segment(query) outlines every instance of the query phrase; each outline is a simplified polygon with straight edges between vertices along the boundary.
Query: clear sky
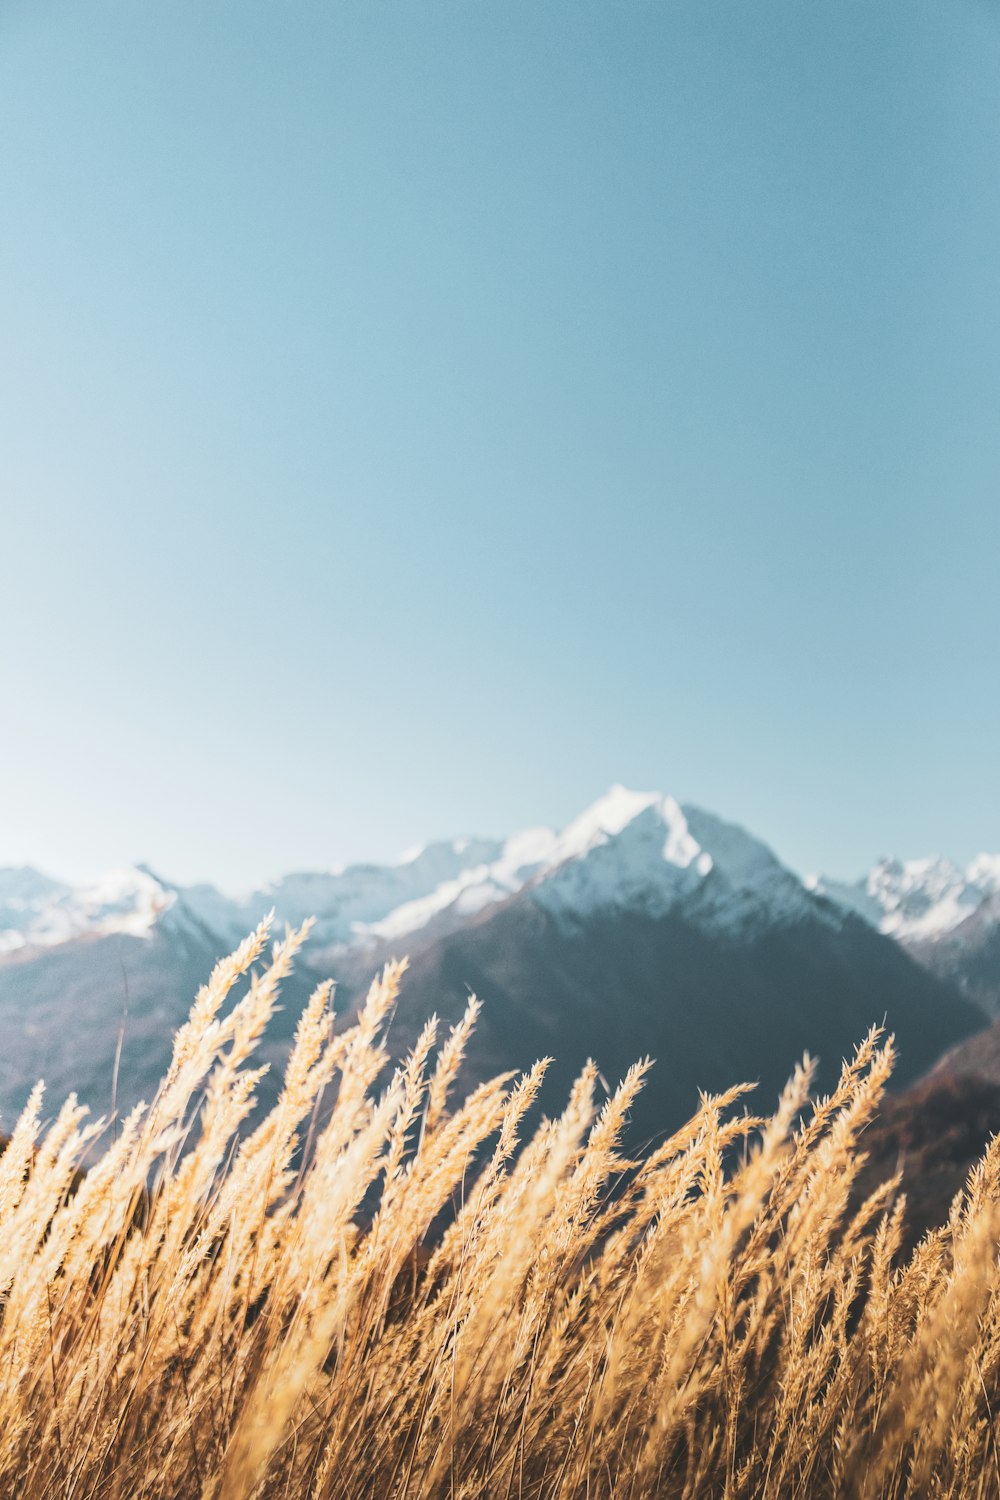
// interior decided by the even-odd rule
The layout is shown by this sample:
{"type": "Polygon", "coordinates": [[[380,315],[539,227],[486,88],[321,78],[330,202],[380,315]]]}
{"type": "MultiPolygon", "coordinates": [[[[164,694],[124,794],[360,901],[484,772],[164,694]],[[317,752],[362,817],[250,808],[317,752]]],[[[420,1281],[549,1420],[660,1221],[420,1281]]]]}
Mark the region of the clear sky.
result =
{"type": "Polygon", "coordinates": [[[142,858],[171,877],[240,885],[284,870],[388,855],[429,836],[565,821],[613,781],[674,792],[753,828],[797,868],[854,875],[879,854],[1000,850],[1000,9],[986,0],[239,0],[7,0],[0,17],[0,863],[28,861],[73,877],[142,858]]]}

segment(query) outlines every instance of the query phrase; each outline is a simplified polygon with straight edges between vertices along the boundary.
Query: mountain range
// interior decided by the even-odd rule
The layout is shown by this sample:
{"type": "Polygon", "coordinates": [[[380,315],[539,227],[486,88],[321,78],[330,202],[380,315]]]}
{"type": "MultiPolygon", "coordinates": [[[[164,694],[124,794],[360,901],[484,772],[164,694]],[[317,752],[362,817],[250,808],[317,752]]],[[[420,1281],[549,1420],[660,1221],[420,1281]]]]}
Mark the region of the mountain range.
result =
{"type": "Polygon", "coordinates": [[[902,861],[897,859],[881,859],[864,878],[851,886],[810,876],[806,883],[813,889],[856,913],[880,931],[894,938],[924,966],[951,982],[992,1017],[1000,1014],[1000,855],[980,854],[963,870],[943,856],[902,861]]]}
{"type": "Polygon", "coordinates": [[[454,1021],[474,990],[485,1003],[464,1082],[547,1055],[555,1058],[545,1099],[553,1108],[586,1057],[595,1057],[609,1086],[640,1055],[657,1061],[635,1114],[635,1129],[648,1138],[676,1124],[697,1101],[697,1088],[722,1088],[739,1078],[757,1079],[772,1097],[803,1050],[819,1055],[821,1087],[833,1081],[842,1058],[873,1022],[884,1018],[899,1040],[901,1083],[923,1074],[947,1050],[983,1028],[1000,1005],[1000,857],[982,855],[963,873],[945,860],[882,861],[856,886],[795,874],[763,843],[732,823],[658,793],[638,793],[616,786],[561,831],[533,827],[504,840],[467,838],[429,844],[388,863],[293,875],[234,898],[209,885],[180,887],[141,866],[76,887],[29,868],[0,869],[0,1124],[11,1121],[36,1077],[45,1077],[53,1105],[72,1089],[102,1114],[110,1107],[114,1079],[119,1107],[150,1094],[163,1069],[172,1033],[212,963],[272,907],[279,924],[316,916],[311,942],[267,1046],[270,1061],[279,1065],[300,1003],[319,975],[338,978],[337,1009],[349,1013],[376,967],[391,954],[409,953],[411,964],[390,1042],[403,1052],[431,1012],[454,1021]]]}

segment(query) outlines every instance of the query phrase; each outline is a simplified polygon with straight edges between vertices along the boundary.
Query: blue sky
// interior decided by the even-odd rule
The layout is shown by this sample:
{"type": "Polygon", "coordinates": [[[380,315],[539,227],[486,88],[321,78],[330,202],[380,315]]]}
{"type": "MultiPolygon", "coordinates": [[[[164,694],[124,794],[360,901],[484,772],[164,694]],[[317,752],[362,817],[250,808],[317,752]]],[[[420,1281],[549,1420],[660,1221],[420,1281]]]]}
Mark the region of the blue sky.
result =
{"type": "Polygon", "coordinates": [[[613,781],[671,791],[750,826],[796,867],[852,875],[881,853],[1000,849],[1000,422],[1000,8],[983,0],[698,0],[439,3],[175,0],[159,6],[14,0],[0,14],[0,506],[0,863],[30,861],[71,877],[141,858],[170,875],[239,885],[287,869],[385,855],[432,835],[565,821],[613,781]]]}

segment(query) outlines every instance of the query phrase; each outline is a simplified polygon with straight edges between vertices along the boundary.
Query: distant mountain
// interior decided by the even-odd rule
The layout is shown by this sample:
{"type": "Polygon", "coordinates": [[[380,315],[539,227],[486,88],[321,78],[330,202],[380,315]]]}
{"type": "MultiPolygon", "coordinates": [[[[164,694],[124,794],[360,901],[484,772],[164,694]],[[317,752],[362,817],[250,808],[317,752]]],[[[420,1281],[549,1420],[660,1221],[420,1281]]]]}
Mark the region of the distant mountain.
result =
{"type": "MultiPolygon", "coordinates": [[[[546,1100],[553,1108],[588,1055],[597,1059],[610,1086],[637,1056],[652,1054],[657,1064],[634,1111],[636,1132],[648,1138],[684,1119],[697,1104],[697,1088],[721,1089],[740,1079],[760,1081],[765,1102],[772,1102],[796,1059],[806,1050],[820,1058],[819,1087],[832,1086],[842,1060],[872,1023],[884,1019],[899,1041],[899,1085],[921,1075],[952,1042],[981,1028],[984,1017],[949,985],[924,971],[892,940],[805,886],[765,845],[734,825],[666,796],[641,796],[616,788],[566,829],[546,864],[516,893],[453,929],[416,945],[393,1035],[397,1046],[409,1046],[430,1009],[453,1021],[472,990],[486,1003],[468,1081],[484,1072],[522,1065],[526,1056],[550,1055],[555,1059],[546,1100]]],[[[383,947],[344,955],[341,971],[347,990],[359,990],[368,966],[390,950],[383,947]]]]}
{"type": "Polygon", "coordinates": [[[137,868],[115,873],[91,884],[72,887],[29,867],[0,869],[0,954],[15,952],[24,947],[52,947],[83,935],[93,936],[111,932],[142,934],[152,928],[174,899],[145,869],[137,868]]]}
{"type": "Polygon", "coordinates": [[[953,985],[991,1016],[1000,1015],[1000,855],[981,854],[963,871],[941,856],[905,861],[882,859],[865,878],[852,885],[813,878],[806,882],[812,889],[867,920],[872,926],[896,939],[922,965],[953,985]]]}
{"type": "Polygon", "coordinates": [[[549,1055],[557,1059],[545,1099],[554,1108],[586,1056],[595,1056],[609,1085],[640,1055],[658,1060],[635,1117],[635,1129],[650,1136],[675,1124],[697,1103],[697,1088],[723,1088],[739,1078],[760,1079],[770,1101],[804,1049],[821,1056],[823,1085],[872,1022],[886,1016],[901,1045],[900,1081],[916,1076],[983,1022],[980,1012],[949,983],[918,965],[900,945],[836,895],[806,884],[757,839],[713,815],[665,796],[614,788],[560,832],[540,827],[503,840],[465,839],[428,845],[386,866],[358,865],[327,874],[297,874],[236,899],[209,886],[177,887],[141,867],[78,889],[30,870],[0,871],[0,1112],[9,1122],[36,1076],[45,1076],[54,1102],[72,1088],[98,1109],[108,1110],[119,1030],[128,1005],[117,1097],[122,1105],[151,1092],[167,1058],[171,1034],[212,963],[273,905],[279,923],[317,915],[317,929],[268,1047],[277,1063],[303,997],[321,972],[338,977],[338,1011],[349,1010],[377,964],[392,953],[410,953],[412,964],[390,1040],[404,1050],[431,1011],[454,1020],[474,989],[486,1003],[465,1081],[549,1055]]]}
{"type": "Polygon", "coordinates": [[[494,840],[460,839],[447,843],[435,843],[409,853],[390,865],[355,865],[331,873],[301,872],[233,898],[210,885],[180,886],[167,881],[142,865],[111,874],[96,882],[71,887],[31,868],[0,869],[0,954],[57,945],[80,936],[100,936],[116,933],[145,937],[155,930],[195,929],[233,943],[260,919],[261,914],[274,907],[280,920],[295,924],[312,914],[318,918],[313,941],[326,949],[362,939],[398,908],[423,900],[468,872],[480,869],[499,858],[505,846],[494,840]]]}

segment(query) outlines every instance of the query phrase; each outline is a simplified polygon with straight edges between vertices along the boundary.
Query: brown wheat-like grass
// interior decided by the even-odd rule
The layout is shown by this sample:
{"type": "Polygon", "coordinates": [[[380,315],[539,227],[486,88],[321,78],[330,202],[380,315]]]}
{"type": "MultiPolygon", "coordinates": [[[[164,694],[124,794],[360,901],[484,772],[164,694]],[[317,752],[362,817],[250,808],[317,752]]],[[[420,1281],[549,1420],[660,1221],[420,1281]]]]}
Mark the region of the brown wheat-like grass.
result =
{"type": "Polygon", "coordinates": [[[46,1132],[40,1132],[41,1089],[34,1091],[0,1161],[0,1494],[26,1500],[238,1500],[360,1500],[364,1497],[859,1497],[1000,1495],[995,1415],[1000,1397],[1000,1145],[991,1146],[943,1225],[901,1260],[902,1205],[891,1181],[858,1207],[852,1190],[863,1161],[861,1137],[890,1075],[893,1045],[874,1032],[858,1048],[830,1098],[810,1100],[811,1066],[798,1068],[770,1118],[745,1114],[741,1087],[703,1103],[689,1124],[639,1164],[622,1159],[621,1132],[648,1065],[638,1063],[599,1110],[594,1102],[595,1068],[585,1069],[561,1114],[520,1139],[546,1067],[482,1084],[458,1107],[449,1103],[479,1005],[444,1039],[431,1019],[410,1055],[390,1075],[382,1038],[405,965],[388,965],[350,1028],[334,1029],[330,986],[319,987],[301,1017],[276,1107],[254,1127],[255,1050],[307,929],[269,945],[266,922],[216,970],[198,995],[156,1099],[104,1133],[70,1098],[46,1132]]]}

